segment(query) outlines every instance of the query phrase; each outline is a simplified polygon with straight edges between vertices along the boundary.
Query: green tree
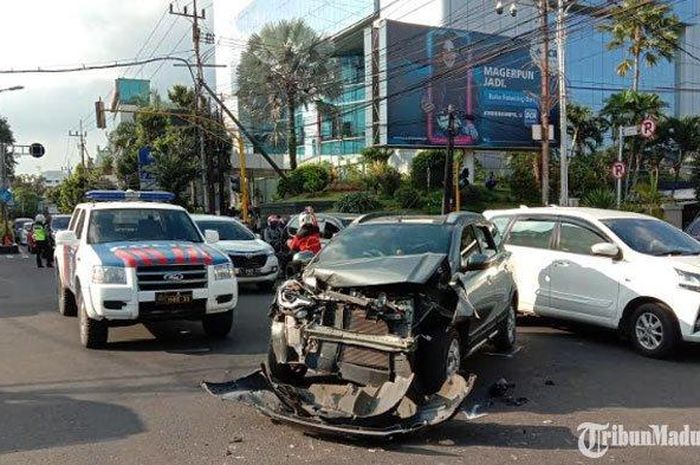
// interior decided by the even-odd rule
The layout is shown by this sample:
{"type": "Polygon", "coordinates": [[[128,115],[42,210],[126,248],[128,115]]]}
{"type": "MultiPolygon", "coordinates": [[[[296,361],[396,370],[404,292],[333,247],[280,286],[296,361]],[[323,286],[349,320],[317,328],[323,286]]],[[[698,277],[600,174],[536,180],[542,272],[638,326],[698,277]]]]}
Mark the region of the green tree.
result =
{"type": "Polygon", "coordinates": [[[594,152],[597,147],[603,142],[603,137],[606,124],[605,120],[595,115],[590,107],[577,104],[572,102],[567,105],[567,132],[571,138],[572,153],[574,156],[582,154],[585,148],[590,153],[594,152]]]}
{"type": "Polygon", "coordinates": [[[138,164],[138,138],[136,132],[136,124],[132,122],[121,122],[109,135],[109,143],[110,151],[115,155],[114,166],[119,181],[124,188],[139,189],[138,164]]]}
{"type": "Polygon", "coordinates": [[[102,173],[99,169],[93,168],[85,168],[79,164],[68,177],[51,192],[49,198],[56,203],[59,210],[63,213],[71,213],[77,204],[83,202],[87,191],[98,189],[113,189],[116,187],[102,177],[102,173]]]}
{"type": "MultiPolygon", "coordinates": [[[[638,92],[631,90],[624,91],[610,95],[600,113],[612,130],[613,138],[618,139],[618,127],[622,126],[637,125],[646,117],[651,117],[659,121],[663,115],[663,110],[667,105],[657,94],[638,92]]],[[[638,137],[632,137],[625,141],[626,148],[628,173],[632,173],[631,182],[632,187],[636,186],[642,164],[642,154],[645,142],[638,137]]],[[[626,189],[628,193],[630,184],[630,176],[628,175],[625,182],[626,189]]]]}
{"type": "Polygon", "coordinates": [[[295,118],[297,109],[319,100],[323,97],[330,99],[336,98],[342,92],[337,61],[333,57],[333,49],[329,41],[322,38],[301,19],[266,24],[260,32],[251,36],[243,53],[237,70],[239,88],[238,95],[242,104],[254,118],[264,121],[278,121],[283,115],[286,119],[287,133],[286,140],[291,169],[296,169],[297,126],[295,118]]]}
{"type": "Polygon", "coordinates": [[[163,187],[175,195],[175,202],[180,205],[188,207],[186,192],[189,184],[199,174],[199,165],[197,159],[191,156],[191,149],[192,141],[176,127],[169,127],[163,136],[156,139],[152,147],[155,162],[150,168],[159,186],[163,187]]]}
{"type": "MultiPolygon", "coordinates": [[[[13,144],[15,140],[13,132],[6,118],[0,116],[0,143],[7,144],[13,144]]],[[[7,152],[6,157],[6,161],[7,173],[10,178],[14,173],[15,160],[13,154],[7,152]]]]}
{"type": "Polygon", "coordinates": [[[599,29],[610,34],[611,38],[607,46],[610,50],[626,48],[627,56],[618,65],[616,70],[619,75],[626,76],[631,70],[633,74],[631,90],[638,91],[640,79],[640,63],[643,58],[648,67],[654,67],[660,59],[671,60],[679,44],[679,39],[682,29],[682,25],[677,15],[673,14],[670,5],[657,0],[626,0],[611,9],[611,20],[601,25],[599,29]]]}
{"type": "MultiPolygon", "coordinates": [[[[670,117],[665,119],[658,125],[656,141],[658,149],[665,160],[670,163],[674,174],[674,184],[672,194],[675,194],[675,185],[679,179],[680,175],[681,169],[688,158],[692,157],[694,161],[697,160],[700,153],[700,116],[688,116],[680,118],[670,117]]],[[[700,193],[700,174],[697,170],[698,166],[694,166],[693,175],[693,180],[696,187],[696,191],[700,193]]]]}

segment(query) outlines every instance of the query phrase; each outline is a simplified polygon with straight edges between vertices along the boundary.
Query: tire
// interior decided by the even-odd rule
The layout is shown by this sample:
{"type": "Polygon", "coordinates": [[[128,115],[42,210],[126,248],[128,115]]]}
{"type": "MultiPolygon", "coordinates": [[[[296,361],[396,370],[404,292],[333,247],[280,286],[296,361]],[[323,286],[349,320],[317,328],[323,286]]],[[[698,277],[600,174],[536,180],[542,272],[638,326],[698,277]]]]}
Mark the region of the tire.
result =
{"type": "MultiPolygon", "coordinates": [[[[288,384],[299,384],[303,379],[307,371],[307,367],[303,365],[294,365],[278,362],[271,344],[268,348],[267,367],[272,378],[277,381],[288,384]]],[[[293,350],[288,348],[288,355],[293,355],[293,350]]]]}
{"type": "Polygon", "coordinates": [[[233,325],[233,309],[232,309],[225,312],[205,315],[202,321],[202,326],[205,333],[208,337],[216,339],[223,339],[227,337],[231,330],[233,325]]]}
{"type": "Polygon", "coordinates": [[[507,311],[508,312],[506,316],[498,326],[498,333],[493,340],[494,345],[497,350],[503,352],[508,352],[514,349],[517,339],[517,319],[515,303],[512,301],[507,311]]]}
{"type": "Polygon", "coordinates": [[[92,349],[101,349],[106,345],[108,338],[108,327],[105,322],[92,319],[88,315],[85,306],[84,300],[79,295],[77,299],[78,307],[78,315],[81,343],[85,348],[92,349]]]}
{"type": "Polygon", "coordinates": [[[680,339],[678,325],[673,315],[665,308],[656,304],[648,303],[639,306],[633,313],[628,328],[628,335],[636,351],[645,356],[652,358],[665,358],[673,353],[680,339]]]}
{"type": "Polygon", "coordinates": [[[66,317],[75,317],[77,314],[77,306],[73,294],[68,290],[64,287],[60,277],[60,274],[57,270],[56,275],[58,302],[58,310],[60,314],[66,317]]]}
{"type": "Polygon", "coordinates": [[[422,338],[416,356],[416,371],[421,393],[427,395],[437,392],[442,386],[448,377],[460,370],[462,363],[464,345],[461,343],[458,332],[453,328],[448,329],[440,328],[426,334],[430,339],[422,338]]]}

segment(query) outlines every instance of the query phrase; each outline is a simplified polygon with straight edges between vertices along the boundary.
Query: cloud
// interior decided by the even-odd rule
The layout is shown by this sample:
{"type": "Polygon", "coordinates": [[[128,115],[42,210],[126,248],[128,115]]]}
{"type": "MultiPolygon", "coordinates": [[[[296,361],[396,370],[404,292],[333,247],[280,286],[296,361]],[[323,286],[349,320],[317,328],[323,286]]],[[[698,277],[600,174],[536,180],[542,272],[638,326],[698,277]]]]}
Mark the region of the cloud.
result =
{"type": "MultiPolygon", "coordinates": [[[[0,30],[0,41],[3,45],[0,57],[0,69],[13,69],[101,63],[134,58],[153,28],[167,9],[169,0],[15,0],[2,2],[3,26],[0,30]]],[[[75,165],[79,158],[75,141],[67,138],[68,130],[77,129],[79,119],[83,117],[88,136],[88,150],[93,155],[97,144],[106,145],[105,132],[94,127],[94,102],[99,96],[108,101],[115,78],[122,76],[129,77],[150,78],[159,66],[155,64],[139,68],[107,70],[62,74],[0,75],[0,88],[21,84],[25,86],[25,90],[0,93],[0,115],[7,116],[19,143],[42,142],[48,151],[42,160],[22,159],[18,171],[25,173],[36,173],[38,165],[43,169],[57,169],[68,161],[75,165]]],[[[142,56],[158,55],[191,49],[190,23],[183,18],[165,14],[156,32],[149,42],[142,56]]],[[[151,85],[164,96],[173,83],[191,84],[191,79],[186,69],[173,67],[169,62],[161,66],[151,85]]],[[[189,57],[190,53],[183,52],[180,56],[189,57]]],[[[214,16],[209,7],[208,17],[214,16]]]]}

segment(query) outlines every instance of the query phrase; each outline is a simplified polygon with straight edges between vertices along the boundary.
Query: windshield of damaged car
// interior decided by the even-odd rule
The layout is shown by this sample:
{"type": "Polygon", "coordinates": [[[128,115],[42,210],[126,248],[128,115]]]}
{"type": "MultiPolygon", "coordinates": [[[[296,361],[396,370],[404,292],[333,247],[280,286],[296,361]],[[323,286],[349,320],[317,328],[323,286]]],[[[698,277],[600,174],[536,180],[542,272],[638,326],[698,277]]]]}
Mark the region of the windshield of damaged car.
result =
{"type": "Polygon", "coordinates": [[[604,224],[632,249],[641,253],[655,256],[678,255],[700,255],[700,243],[677,228],[663,221],[652,219],[615,219],[603,220],[604,224]]]}
{"type": "Polygon", "coordinates": [[[352,226],[342,232],[321,251],[315,263],[331,263],[355,259],[410,255],[430,253],[447,254],[449,249],[451,230],[448,225],[428,224],[392,224],[371,224],[352,226]]]}

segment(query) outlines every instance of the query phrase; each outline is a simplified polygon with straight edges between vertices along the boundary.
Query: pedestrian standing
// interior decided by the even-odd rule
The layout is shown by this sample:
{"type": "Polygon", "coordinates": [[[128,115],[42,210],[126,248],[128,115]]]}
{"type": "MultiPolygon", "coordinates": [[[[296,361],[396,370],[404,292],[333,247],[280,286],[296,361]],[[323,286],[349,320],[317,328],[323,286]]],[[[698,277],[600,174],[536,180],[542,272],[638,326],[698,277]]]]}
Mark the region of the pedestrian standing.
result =
{"type": "Polygon", "coordinates": [[[32,227],[32,232],[35,245],[36,261],[38,268],[44,268],[42,257],[46,262],[46,266],[50,268],[53,267],[53,260],[48,229],[44,215],[40,214],[35,216],[35,221],[32,227]]]}

